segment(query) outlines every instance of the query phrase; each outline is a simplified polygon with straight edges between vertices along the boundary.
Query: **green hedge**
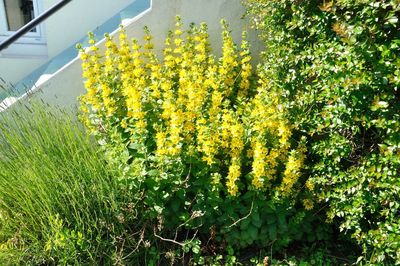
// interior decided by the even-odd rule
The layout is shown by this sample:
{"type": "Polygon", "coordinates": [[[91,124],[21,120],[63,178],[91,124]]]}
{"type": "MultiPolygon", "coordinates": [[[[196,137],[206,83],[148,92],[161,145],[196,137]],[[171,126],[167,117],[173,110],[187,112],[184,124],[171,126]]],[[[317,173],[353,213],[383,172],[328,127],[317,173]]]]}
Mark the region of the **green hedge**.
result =
{"type": "Polygon", "coordinates": [[[338,223],[341,231],[352,236],[363,247],[365,259],[372,263],[400,263],[400,177],[400,111],[399,72],[400,63],[399,52],[400,40],[398,19],[400,7],[399,1],[343,0],[333,1],[253,0],[248,3],[249,12],[256,28],[260,30],[265,46],[261,68],[269,83],[269,90],[276,95],[288,110],[287,117],[297,128],[297,134],[306,136],[308,141],[308,152],[306,166],[308,170],[310,191],[321,206],[328,206],[327,219],[338,223]]]}

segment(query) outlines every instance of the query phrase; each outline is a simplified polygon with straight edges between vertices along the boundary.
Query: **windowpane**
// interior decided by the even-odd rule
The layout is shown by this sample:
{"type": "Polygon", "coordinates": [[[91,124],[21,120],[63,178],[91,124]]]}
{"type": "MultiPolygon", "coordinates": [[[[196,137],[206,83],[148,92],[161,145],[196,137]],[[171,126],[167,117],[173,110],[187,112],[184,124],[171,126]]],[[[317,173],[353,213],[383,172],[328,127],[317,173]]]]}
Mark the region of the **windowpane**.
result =
{"type": "MultiPolygon", "coordinates": [[[[31,0],[4,0],[4,3],[7,20],[7,27],[9,31],[15,31],[22,27],[34,18],[34,14],[33,1],[31,0]]],[[[31,31],[36,33],[36,28],[31,31]]]]}

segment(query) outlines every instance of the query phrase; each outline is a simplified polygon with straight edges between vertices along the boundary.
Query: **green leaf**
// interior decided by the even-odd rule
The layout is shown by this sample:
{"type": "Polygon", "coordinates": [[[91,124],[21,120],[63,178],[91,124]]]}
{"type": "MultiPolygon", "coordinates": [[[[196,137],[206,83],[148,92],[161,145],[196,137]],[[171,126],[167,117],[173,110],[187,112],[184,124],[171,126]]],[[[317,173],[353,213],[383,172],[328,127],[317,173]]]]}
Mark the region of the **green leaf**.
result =
{"type": "Polygon", "coordinates": [[[392,16],[387,19],[387,23],[392,24],[394,26],[396,26],[397,22],[398,24],[398,20],[397,16],[394,15],[392,16]]]}
{"type": "Polygon", "coordinates": [[[147,172],[147,176],[148,175],[152,177],[158,176],[160,172],[158,171],[160,170],[154,169],[150,170],[147,172]]]}
{"type": "Polygon", "coordinates": [[[275,240],[277,237],[277,231],[276,224],[269,224],[268,226],[268,230],[269,236],[271,240],[275,240]]]}
{"type": "Polygon", "coordinates": [[[201,250],[199,245],[194,245],[192,248],[193,253],[195,254],[199,254],[201,250]]]}
{"type": "Polygon", "coordinates": [[[174,199],[171,203],[171,207],[174,212],[178,212],[180,205],[180,201],[176,199],[174,199]]]}
{"type": "Polygon", "coordinates": [[[252,224],[258,228],[260,228],[262,226],[262,222],[258,214],[257,218],[253,218],[251,222],[252,224]]]}
{"type": "Polygon", "coordinates": [[[240,226],[241,230],[247,230],[247,229],[249,226],[251,221],[250,218],[247,218],[245,219],[240,222],[240,226]]]}
{"type": "Polygon", "coordinates": [[[256,240],[258,237],[258,231],[257,227],[250,225],[247,230],[248,230],[250,237],[252,240],[256,240]]]}
{"type": "Polygon", "coordinates": [[[144,145],[143,147],[143,144],[139,143],[130,143],[128,146],[129,149],[134,150],[139,150],[143,149],[144,145]]]}

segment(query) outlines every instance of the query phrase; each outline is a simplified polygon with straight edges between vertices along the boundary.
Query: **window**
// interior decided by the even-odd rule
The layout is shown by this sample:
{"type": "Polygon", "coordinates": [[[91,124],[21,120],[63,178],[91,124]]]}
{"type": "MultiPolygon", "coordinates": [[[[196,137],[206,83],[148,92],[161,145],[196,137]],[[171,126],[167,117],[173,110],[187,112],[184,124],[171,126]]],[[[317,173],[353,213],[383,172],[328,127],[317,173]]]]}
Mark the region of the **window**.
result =
{"type": "MultiPolygon", "coordinates": [[[[0,0],[0,41],[5,39],[39,15],[42,10],[41,4],[42,0],[0,0]]],[[[9,57],[41,57],[46,56],[47,52],[44,34],[44,27],[39,25],[19,39],[2,52],[2,56],[9,57]]]]}

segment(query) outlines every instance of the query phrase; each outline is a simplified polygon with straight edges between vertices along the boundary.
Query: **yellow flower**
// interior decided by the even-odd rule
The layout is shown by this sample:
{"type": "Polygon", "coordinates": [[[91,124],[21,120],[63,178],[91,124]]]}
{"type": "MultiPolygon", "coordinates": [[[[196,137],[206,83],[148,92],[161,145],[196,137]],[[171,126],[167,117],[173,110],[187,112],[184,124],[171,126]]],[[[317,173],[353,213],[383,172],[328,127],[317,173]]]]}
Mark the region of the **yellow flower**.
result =
{"type": "Polygon", "coordinates": [[[304,199],[303,202],[303,204],[306,210],[310,210],[313,209],[314,205],[314,203],[309,199],[304,199]]]}
{"type": "Polygon", "coordinates": [[[122,128],[126,129],[128,126],[126,120],[125,119],[120,122],[122,123],[120,123],[122,128]]]}
{"type": "Polygon", "coordinates": [[[88,58],[88,54],[83,52],[80,53],[80,58],[82,61],[86,61],[88,58]]]}
{"type": "Polygon", "coordinates": [[[315,186],[312,180],[310,179],[308,180],[307,180],[305,184],[307,188],[309,191],[313,191],[315,186]]]}
{"type": "Polygon", "coordinates": [[[174,40],[174,44],[177,46],[180,46],[183,42],[183,40],[179,38],[177,38],[174,40]]]}

